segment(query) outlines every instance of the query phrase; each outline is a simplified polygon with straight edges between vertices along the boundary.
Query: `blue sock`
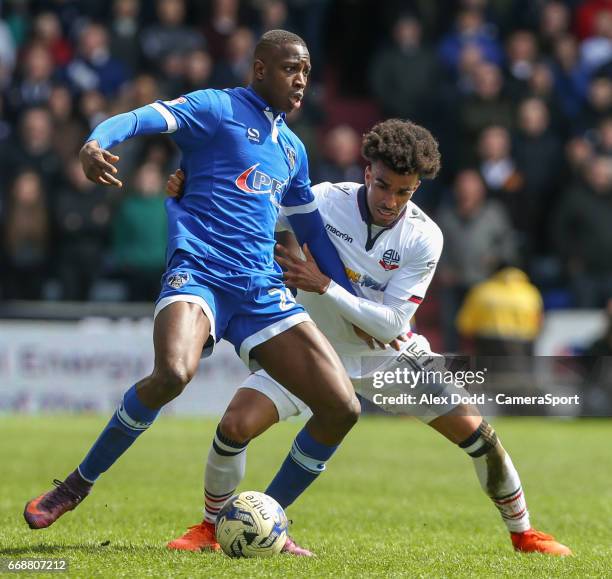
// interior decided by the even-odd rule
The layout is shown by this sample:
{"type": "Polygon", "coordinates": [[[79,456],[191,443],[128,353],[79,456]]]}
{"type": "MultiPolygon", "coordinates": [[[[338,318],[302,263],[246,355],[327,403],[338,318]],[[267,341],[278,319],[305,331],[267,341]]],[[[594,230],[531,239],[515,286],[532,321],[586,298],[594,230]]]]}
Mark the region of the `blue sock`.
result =
{"type": "Polygon", "coordinates": [[[87,481],[92,483],[115,462],[152,423],[159,413],[159,409],[155,410],[149,409],[138,399],[135,386],[132,386],[125,394],[121,405],[115,413],[78,468],[80,474],[87,481]]]}
{"type": "Polygon", "coordinates": [[[290,452],[277,474],[266,490],[266,494],[272,497],[284,508],[292,504],[320,474],[327,468],[325,464],[339,446],[328,446],[315,441],[304,426],[295,438],[290,452]]]}

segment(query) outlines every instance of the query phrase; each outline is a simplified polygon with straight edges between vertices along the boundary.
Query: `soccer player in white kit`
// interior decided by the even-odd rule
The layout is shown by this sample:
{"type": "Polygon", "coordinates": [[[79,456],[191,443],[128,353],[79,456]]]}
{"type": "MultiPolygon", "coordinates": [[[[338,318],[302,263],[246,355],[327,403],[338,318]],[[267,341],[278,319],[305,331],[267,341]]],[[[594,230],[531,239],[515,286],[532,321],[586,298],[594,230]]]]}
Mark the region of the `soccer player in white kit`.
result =
{"type": "MultiPolygon", "coordinates": [[[[372,375],[407,365],[424,370],[442,358],[431,352],[426,338],[410,331],[410,320],[424,298],[442,250],[443,237],[439,227],[410,200],[423,178],[434,178],[440,168],[440,158],[436,141],[426,129],[408,121],[390,119],[375,126],[363,139],[362,153],[367,162],[364,185],[353,183],[321,183],[313,188],[326,229],[345,267],[356,294],[352,295],[320,272],[307,247],[303,248],[305,259],[281,246],[277,259],[286,271],[287,285],[299,288],[297,299],[303,305],[338,353],[357,392],[373,401],[372,375]],[[393,345],[375,353],[371,349],[374,342],[393,345]]],[[[167,544],[170,548],[189,550],[218,549],[214,533],[214,522],[223,504],[235,491],[245,472],[247,443],[278,421],[301,413],[308,407],[261,369],[249,376],[237,391],[219,425],[209,452],[206,468],[204,521],[192,527],[181,537],[167,544]]],[[[508,454],[502,446],[494,430],[472,405],[441,403],[417,408],[417,417],[463,449],[472,459],[480,485],[497,508],[510,533],[513,546],[518,551],[570,556],[571,550],[551,537],[532,528],[519,476],[508,454]]],[[[290,457],[303,471],[303,476],[315,479],[325,468],[302,451],[296,438],[290,457]]],[[[408,391],[413,394],[449,395],[455,386],[420,384],[410,390],[404,385],[380,392],[386,395],[408,391]]],[[[290,503],[283,496],[283,482],[276,477],[265,491],[286,508],[290,503]]],[[[178,193],[181,187],[180,176],[173,176],[168,184],[170,193],[178,193]]],[[[405,406],[378,404],[387,411],[406,413],[405,406]]],[[[312,555],[309,551],[296,545],[292,552],[298,555],[312,555]]],[[[281,218],[276,229],[290,229],[285,219],[281,218]]]]}

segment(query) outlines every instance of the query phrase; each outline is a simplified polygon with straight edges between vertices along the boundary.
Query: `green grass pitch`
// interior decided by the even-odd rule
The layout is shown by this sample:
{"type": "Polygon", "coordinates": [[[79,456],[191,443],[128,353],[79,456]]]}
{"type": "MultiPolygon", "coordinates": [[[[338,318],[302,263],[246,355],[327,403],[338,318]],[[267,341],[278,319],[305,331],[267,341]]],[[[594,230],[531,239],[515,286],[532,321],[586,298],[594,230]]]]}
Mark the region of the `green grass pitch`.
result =
{"type": "MultiPolygon", "coordinates": [[[[611,420],[570,421],[535,419],[501,419],[493,421],[505,447],[509,450],[522,478],[535,527],[555,535],[575,551],[576,557],[564,559],[514,553],[497,512],[482,494],[468,457],[430,429],[412,420],[363,417],[329,465],[327,471],[287,514],[293,519],[292,536],[319,555],[314,560],[283,556],[258,560],[233,560],[221,554],[168,552],[164,544],[201,519],[203,465],[215,424],[213,420],[163,418],[100,480],[91,496],[75,511],[64,516],[49,530],[29,531],[21,516],[25,501],[50,487],[52,478],[63,478],[80,460],[105,422],[104,417],[34,417],[0,416],[1,481],[0,506],[0,558],[68,558],[70,577],[394,577],[612,577],[612,549],[611,420]]],[[[299,424],[285,422],[249,445],[248,474],[241,489],[263,490],[286,453],[299,424]]]]}

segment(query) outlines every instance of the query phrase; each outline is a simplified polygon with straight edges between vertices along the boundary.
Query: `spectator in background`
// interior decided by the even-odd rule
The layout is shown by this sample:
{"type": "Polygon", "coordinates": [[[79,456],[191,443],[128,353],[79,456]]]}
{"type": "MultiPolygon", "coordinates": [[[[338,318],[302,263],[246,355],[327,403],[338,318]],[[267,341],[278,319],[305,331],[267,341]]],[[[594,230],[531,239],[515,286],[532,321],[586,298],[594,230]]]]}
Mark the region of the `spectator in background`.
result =
{"type": "Polygon", "coordinates": [[[126,85],[126,90],[123,91],[123,97],[125,101],[121,106],[121,110],[132,110],[156,101],[160,90],[158,82],[153,75],[146,73],[142,73],[137,76],[131,82],[126,85]]]}
{"type": "Polygon", "coordinates": [[[108,233],[111,215],[111,200],[109,190],[91,182],[85,177],[77,157],[74,157],[66,167],[66,184],[58,194],[55,206],[55,221],[58,239],[57,248],[58,274],[62,289],[62,298],[66,300],[89,300],[91,288],[100,275],[103,268],[103,259],[108,240],[108,233]]]}
{"type": "Polygon", "coordinates": [[[97,90],[89,90],[82,93],[78,101],[79,105],[79,113],[86,123],[90,132],[96,126],[110,115],[109,106],[109,102],[101,92],[97,90]]]}
{"type": "Polygon", "coordinates": [[[601,12],[606,12],[612,10],[610,0],[583,0],[577,8],[575,16],[575,25],[578,36],[581,41],[594,35],[596,28],[596,23],[598,16],[601,12]]]}
{"type": "Polygon", "coordinates": [[[50,112],[44,108],[33,108],[24,112],[20,120],[18,137],[17,142],[10,141],[5,143],[4,150],[0,155],[1,177],[5,184],[7,180],[14,178],[16,172],[25,167],[30,167],[38,174],[52,197],[54,191],[61,181],[61,161],[56,154],[53,148],[53,126],[50,112]]]}
{"type": "Polygon", "coordinates": [[[11,81],[11,76],[15,67],[16,55],[16,49],[14,40],[9,27],[1,18],[0,20],[0,90],[3,90],[8,87],[11,81]]]}
{"type": "Polygon", "coordinates": [[[48,101],[53,85],[55,67],[52,56],[45,46],[35,42],[27,48],[19,68],[18,79],[8,91],[8,103],[13,114],[18,114],[25,108],[42,105],[48,101]]]}
{"type": "Polygon", "coordinates": [[[465,340],[474,341],[474,354],[485,356],[526,356],[533,355],[534,342],[540,332],[543,312],[543,302],[539,290],[530,283],[528,276],[522,271],[513,267],[504,267],[485,281],[481,282],[470,289],[459,311],[456,322],[459,333],[465,340]]]}
{"type": "Polygon", "coordinates": [[[141,36],[143,54],[152,70],[156,70],[162,61],[171,56],[183,56],[191,51],[205,46],[205,38],[193,28],[188,26],[185,21],[186,15],[186,6],[184,0],[157,0],[156,5],[157,23],[145,28],[141,36]]]}
{"type": "Polygon", "coordinates": [[[539,25],[539,41],[542,52],[552,57],[557,39],[568,34],[570,24],[571,16],[569,7],[563,2],[559,1],[550,1],[543,6],[540,14],[539,25]]]}
{"type": "Polygon", "coordinates": [[[547,63],[541,61],[534,64],[533,73],[529,81],[527,96],[540,99],[545,105],[549,112],[551,129],[560,139],[567,135],[569,128],[569,124],[563,112],[558,96],[555,92],[554,87],[554,79],[552,71],[550,67],[547,63]]]}
{"type": "Polygon", "coordinates": [[[612,61],[612,2],[609,11],[605,11],[599,12],[595,18],[594,27],[594,34],[582,42],[580,49],[581,64],[583,68],[589,76],[612,61]]]}
{"type": "Polygon", "coordinates": [[[240,27],[233,32],[228,40],[226,51],[226,57],[220,60],[214,68],[211,82],[214,87],[221,88],[225,88],[235,86],[246,86],[250,81],[252,56],[255,44],[255,36],[250,28],[240,27]]]}
{"type": "Polygon", "coordinates": [[[68,40],[64,38],[59,17],[53,12],[49,11],[38,14],[34,20],[33,29],[33,42],[45,47],[53,59],[55,66],[66,66],[71,59],[73,55],[72,47],[68,40]]]}
{"type": "Polygon", "coordinates": [[[599,125],[595,144],[597,153],[612,158],[612,116],[607,116],[601,120],[599,125]]]}
{"type": "Polygon", "coordinates": [[[567,183],[569,187],[582,182],[588,164],[594,155],[594,150],[592,144],[584,136],[578,136],[570,139],[565,145],[565,161],[563,169],[561,172],[562,178],[562,182],[567,183]]]}
{"type": "Polygon", "coordinates": [[[531,32],[526,30],[518,30],[512,32],[506,43],[507,64],[506,65],[507,77],[506,84],[508,94],[515,100],[519,99],[524,97],[528,91],[529,82],[533,74],[536,61],[538,57],[538,47],[535,35],[531,32]]]}
{"type": "Polygon", "coordinates": [[[519,171],[516,160],[512,157],[510,133],[505,127],[494,125],[485,129],[480,136],[478,143],[479,170],[491,197],[502,202],[515,224],[525,225],[521,222],[522,211],[520,193],[524,184],[523,177],[519,171]]]}
{"type": "Polygon", "coordinates": [[[575,125],[577,132],[585,132],[596,127],[606,117],[612,115],[612,78],[607,75],[602,75],[593,78],[588,87],[587,101],[575,125]]]}
{"type": "Polygon", "coordinates": [[[76,118],[74,103],[72,95],[66,86],[57,84],[53,87],[50,94],[48,104],[52,118],[53,128],[53,149],[60,158],[63,164],[65,164],[77,155],[82,144],[88,133],[87,128],[81,120],[76,118]]]}
{"type": "Polygon", "coordinates": [[[288,12],[286,3],[282,0],[264,0],[261,3],[260,17],[261,21],[261,34],[274,29],[290,29],[287,25],[288,12]]]}
{"type": "Polygon", "coordinates": [[[239,14],[240,4],[239,0],[212,0],[211,14],[205,20],[204,34],[207,41],[207,46],[214,61],[225,57],[227,44],[230,37],[239,26],[239,14]]]}
{"type": "Polygon", "coordinates": [[[50,251],[50,221],[41,176],[33,170],[27,169],[18,174],[10,187],[2,230],[2,242],[5,266],[2,268],[3,294],[4,299],[23,299],[32,300],[41,299],[50,251]]]}
{"type": "Polygon", "coordinates": [[[190,52],[186,57],[185,62],[184,83],[181,91],[182,95],[197,90],[209,88],[213,71],[213,62],[209,53],[204,50],[201,49],[190,52]]]}
{"type": "Polygon", "coordinates": [[[112,8],[112,20],[109,26],[111,42],[111,55],[125,64],[129,69],[131,74],[135,74],[139,71],[142,55],[139,35],[140,31],[139,15],[140,11],[140,0],[114,0],[112,8]]]}
{"type": "Polygon", "coordinates": [[[500,70],[497,66],[487,63],[478,64],[474,71],[474,93],[469,95],[460,102],[458,111],[461,137],[464,150],[465,161],[473,161],[468,157],[474,149],[479,135],[487,126],[498,125],[507,129],[512,128],[514,117],[514,110],[512,102],[503,94],[503,78],[500,70]]]}
{"type": "Polygon", "coordinates": [[[324,158],[320,163],[315,173],[316,175],[315,182],[321,182],[328,181],[333,183],[340,182],[361,182],[363,175],[363,170],[360,164],[360,154],[361,140],[357,132],[347,125],[340,125],[329,131],[325,137],[324,146],[324,158]]]}
{"type": "Polygon", "coordinates": [[[545,102],[536,98],[528,98],[520,104],[518,112],[518,129],[515,139],[515,156],[517,169],[522,178],[522,185],[519,196],[518,212],[515,216],[515,224],[528,238],[528,252],[541,252],[545,244],[546,220],[549,207],[554,202],[560,182],[558,160],[562,158],[562,149],[560,140],[550,129],[550,117],[545,102]]]}
{"type": "Polygon", "coordinates": [[[570,119],[574,119],[579,115],[583,105],[588,86],[588,76],[580,65],[579,59],[578,46],[575,38],[570,35],[565,35],[556,39],[554,47],[554,58],[552,62],[552,68],[555,81],[555,89],[564,112],[570,119]]]}
{"type": "Polygon", "coordinates": [[[438,281],[443,285],[441,294],[446,347],[451,350],[456,350],[458,345],[454,322],[458,309],[470,287],[484,280],[503,263],[512,263],[516,261],[516,239],[507,214],[503,206],[497,201],[487,199],[485,186],[478,172],[472,169],[466,169],[459,172],[454,181],[454,203],[442,207],[436,220],[444,235],[445,246],[438,269],[438,281]]]}
{"type": "Polygon", "coordinates": [[[371,63],[369,76],[370,90],[381,106],[385,116],[411,119],[422,124],[428,124],[434,114],[436,101],[435,96],[438,83],[438,64],[434,54],[421,45],[421,26],[415,18],[404,16],[397,21],[393,28],[389,45],[385,47],[377,53],[371,63]]]}
{"type": "Polygon", "coordinates": [[[105,97],[114,97],[128,78],[127,70],[123,63],[111,55],[107,30],[103,25],[95,23],[91,23],[84,26],[81,30],[78,37],[78,49],[77,56],[68,65],[65,70],[65,75],[75,92],[82,93],[93,90],[100,91],[105,97]]]}
{"type": "Polygon", "coordinates": [[[439,47],[439,54],[441,61],[454,76],[457,72],[459,56],[466,45],[474,45],[478,47],[485,61],[500,66],[503,62],[504,56],[503,51],[497,39],[497,31],[493,25],[485,22],[482,11],[474,8],[467,8],[458,13],[455,23],[455,30],[442,38],[439,47]]]}
{"type": "Polygon", "coordinates": [[[143,165],[136,171],[132,193],[121,201],[112,222],[112,261],[123,279],[127,282],[130,301],[151,301],[157,298],[160,288],[160,280],[165,267],[166,233],[167,228],[163,189],[164,179],[158,165],[149,162],[143,165]]]}
{"type": "Polygon", "coordinates": [[[577,307],[602,308],[612,293],[612,158],[600,156],[589,160],[586,165],[583,183],[575,183],[565,192],[562,203],[558,210],[553,229],[553,244],[564,259],[574,292],[577,307]]]}

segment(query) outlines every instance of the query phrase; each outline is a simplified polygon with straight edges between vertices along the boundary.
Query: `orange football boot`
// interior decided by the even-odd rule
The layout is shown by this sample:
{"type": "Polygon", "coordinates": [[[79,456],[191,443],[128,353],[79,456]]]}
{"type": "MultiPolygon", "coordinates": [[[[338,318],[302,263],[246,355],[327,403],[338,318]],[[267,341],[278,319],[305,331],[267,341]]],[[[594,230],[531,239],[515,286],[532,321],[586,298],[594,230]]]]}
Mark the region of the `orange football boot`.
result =
{"type": "Polygon", "coordinates": [[[215,525],[206,521],[200,523],[190,527],[182,536],[168,543],[167,546],[169,549],[195,551],[209,550],[216,551],[220,550],[220,545],[216,542],[215,525]]]}
{"type": "Polygon", "coordinates": [[[515,550],[520,552],[531,553],[540,553],[558,556],[571,556],[572,552],[568,547],[560,543],[552,536],[534,529],[530,529],[521,533],[511,533],[511,539],[515,550]]]}

